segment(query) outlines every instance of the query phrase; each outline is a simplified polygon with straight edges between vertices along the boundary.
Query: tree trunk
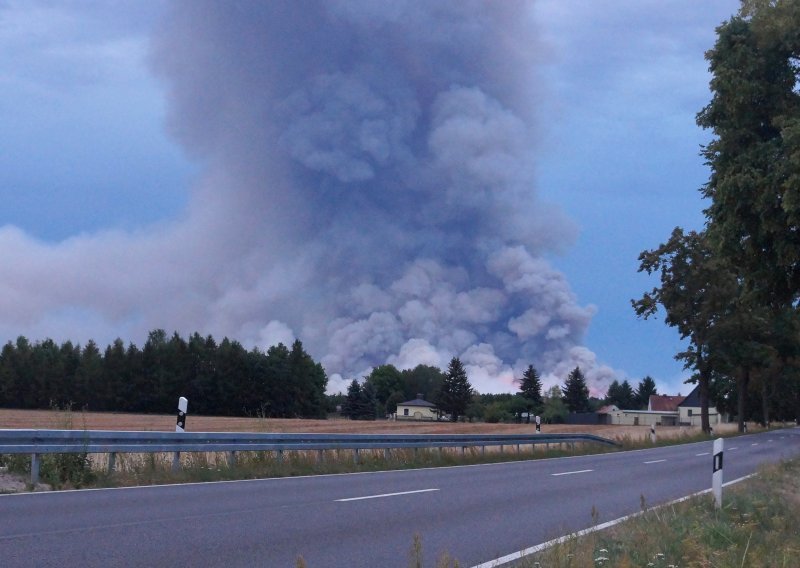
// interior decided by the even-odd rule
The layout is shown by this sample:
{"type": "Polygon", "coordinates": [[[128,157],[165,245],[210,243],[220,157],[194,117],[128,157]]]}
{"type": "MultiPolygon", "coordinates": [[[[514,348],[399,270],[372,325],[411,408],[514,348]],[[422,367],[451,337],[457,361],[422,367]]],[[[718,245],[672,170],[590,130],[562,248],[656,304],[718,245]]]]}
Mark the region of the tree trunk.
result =
{"type": "Polygon", "coordinates": [[[701,372],[699,383],[699,392],[701,407],[701,427],[703,432],[707,434],[711,434],[711,429],[709,417],[709,379],[706,372],[701,372]]]}
{"type": "Polygon", "coordinates": [[[746,396],[750,377],[750,369],[746,367],[739,372],[737,379],[737,384],[738,398],[737,402],[738,424],[738,432],[742,433],[746,430],[744,426],[745,420],[746,396]]]}
{"type": "Polygon", "coordinates": [[[770,422],[769,413],[768,389],[766,377],[765,377],[761,385],[762,412],[764,425],[766,427],[768,427],[770,422]]]}
{"type": "Polygon", "coordinates": [[[711,434],[711,429],[709,419],[709,394],[710,372],[709,366],[704,363],[701,350],[698,348],[698,368],[700,372],[699,379],[699,394],[701,406],[701,427],[703,432],[707,434],[711,434]]]}

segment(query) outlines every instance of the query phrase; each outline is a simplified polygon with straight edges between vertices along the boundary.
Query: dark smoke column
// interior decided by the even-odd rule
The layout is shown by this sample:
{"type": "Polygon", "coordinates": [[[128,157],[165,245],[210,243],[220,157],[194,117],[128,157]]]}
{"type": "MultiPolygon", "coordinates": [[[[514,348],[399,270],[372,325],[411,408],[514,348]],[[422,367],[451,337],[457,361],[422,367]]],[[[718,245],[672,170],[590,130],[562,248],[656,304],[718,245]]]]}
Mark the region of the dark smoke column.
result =
{"type": "Polygon", "coordinates": [[[444,366],[453,355],[461,358],[477,390],[513,390],[513,370],[533,363],[546,374],[581,365],[591,384],[609,374],[580,343],[594,310],[578,305],[564,278],[541,257],[571,238],[572,227],[557,210],[538,201],[534,187],[535,139],[533,127],[537,38],[525,2],[331,1],[210,2],[193,0],[173,4],[154,43],[153,62],[169,93],[171,131],[207,168],[194,193],[192,218],[206,224],[229,263],[213,285],[210,320],[225,324],[227,333],[266,342],[274,329],[301,337],[333,378],[359,376],[372,366],[388,362],[404,367],[424,363],[444,366]]]}

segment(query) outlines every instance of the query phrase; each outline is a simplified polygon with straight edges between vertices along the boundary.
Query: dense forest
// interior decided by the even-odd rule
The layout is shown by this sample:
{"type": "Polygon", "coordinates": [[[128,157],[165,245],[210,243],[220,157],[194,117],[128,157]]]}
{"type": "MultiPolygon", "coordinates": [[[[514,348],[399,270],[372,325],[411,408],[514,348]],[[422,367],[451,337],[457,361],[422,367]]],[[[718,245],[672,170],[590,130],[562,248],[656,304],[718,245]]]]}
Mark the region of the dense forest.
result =
{"type": "Polygon", "coordinates": [[[74,408],[96,411],[174,413],[180,395],[190,400],[189,414],[299,418],[324,418],[335,412],[356,420],[379,420],[395,412],[397,404],[420,396],[437,404],[442,415],[454,420],[519,421],[532,413],[542,413],[547,421],[563,422],[569,412],[598,406],[601,401],[589,399],[585,379],[577,367],[567,378],[564,386],[542,395],[538,372],[530,365],[518,381],[520,390],[515,394],[479,394],[473,389],[459,358],[453,358],[445,372],[428,364],[400,370],[391,365],[376,366],[368,376],[353,380],[346,394],[326,395],[327,377],[323,368],[306,353],[299,339],[289,348],[280,343],[264,352],[258,349],[247,350],[238,342],[225,338],[219,343],[195,332],[187,341],[176,332],[170,338],[163,329],[151,331],[142,349],[119,339],[101,350],[93,340],[83,346],[67,341],[59,345],[49,338],[31,343],[25,336],[5,344],[0,353],[0,407],[25,409],[74,408]]]}
{"type": "Polygon", "coordinates": [[[180,395],[190,400],[190,413],[221,415],[258,415],[274,417],[325,417],[327,377],[322,367],[305,352],[301,342],[296,340],[290,349],[280,343],[264,353],[256,349],[247,352],[238,342],[225,338],[219,344],[210,336],[204,338],[195,332],[187,341],[175,333],[169,338],[164,330],[153,330],[140,350],[134,343],[126,346],[119,338],[102,351],[91,339],[82,347],[69,341],[59,345],[48,339],[31,344],[24,336],[6,344],[0,353],[0,407],[38,409],[72,405],[94,411],[122,411],[156,413],[174,413],[180,395]]]}

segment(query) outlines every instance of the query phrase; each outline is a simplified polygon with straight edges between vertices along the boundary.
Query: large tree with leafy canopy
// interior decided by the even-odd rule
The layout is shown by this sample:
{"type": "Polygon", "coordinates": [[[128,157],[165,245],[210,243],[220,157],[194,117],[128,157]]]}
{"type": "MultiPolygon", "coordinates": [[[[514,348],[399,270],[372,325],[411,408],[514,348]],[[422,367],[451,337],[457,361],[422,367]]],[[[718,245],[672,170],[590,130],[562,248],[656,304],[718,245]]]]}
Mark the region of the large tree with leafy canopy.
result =
{"type": "Polygon", "coordinates": [[[793,303],[800,293],[800,94],[797,88],[800,51],[800,3],[794,0],[745,0],[739,13],[717,28],[717,42],[706,55],[711,73],[712,100],[697,116],[697,124],[712,131],[715,138],[702,150],[712,173],[702,192],[711,202],[706,211],[709,222],[709,236],[717,250],[740,269],[746,292],[778,312],[793,303]]]}
{"type": "Polygon", "coordinates": [[[735,302],[739,292],[738,279],[725,259],[715,254],[710,245],[706,234],[693,231],[686,233],[680,228],[675,228],[669,240],[653,250],[641,252],[639,271],[660,275],[660,286],[655,287],[637,300],[631,300],[638,317],[648,318],[657,315],[659,306],[665,311],[665,324],[677,328],[681,337],[689,342],[686,350],[675,356],[685,362],[685,368],[696,370],[701,404],[701,426],[706,433],[711,431],[708,417],[709,389],[713,365],[710,349],[714,330],[721,317],[735,302]]]}

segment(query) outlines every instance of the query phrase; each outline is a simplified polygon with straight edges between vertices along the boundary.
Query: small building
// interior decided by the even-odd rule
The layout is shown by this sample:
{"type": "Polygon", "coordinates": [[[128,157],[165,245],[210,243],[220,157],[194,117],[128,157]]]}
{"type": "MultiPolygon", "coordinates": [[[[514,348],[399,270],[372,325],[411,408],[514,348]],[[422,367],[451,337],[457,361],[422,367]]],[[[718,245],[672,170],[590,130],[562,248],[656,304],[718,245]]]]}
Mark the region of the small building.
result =
{"type": "MultiPolygon", "coordinates": [[[[605,407],[599,411],[604,417],[601,423],[610,424],[644,426],[700,426],[701,420],[701,410],[699,396],[699,387],[695,387],[688,396],[651,395],[648,404],[648,410],[632,410],[605,407]]],[[[709,421],[711,426],[723,422],[723,418],[714,406],[709,406],[709,421]]]]}
{"type": "Polygon", "coordinates": [[[674,424],[676,419],[677,413],[667,413],[658,411],[617,409],[607,413],[603,422],[604,424],[623,425],[641,426],[664,425],[674,424]]]}
{"type": "Polygon", "coordinates": [[[396,420],[436,421],[439,417],[439,413],[436,405],[423,399],[421,392],[415,399],[397,404],[396,420]]]}
{"type": "MultiPolygon", "coordinates": [[[[677,406],[679,417],[679,425],[701,426],[701,406],[699,394],[699,385],[677,406]]],[[[708,411],[709,423],[712,426],[723,422],[723,418],[714,406],[709,405],[708,411]]]]}

